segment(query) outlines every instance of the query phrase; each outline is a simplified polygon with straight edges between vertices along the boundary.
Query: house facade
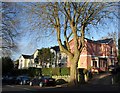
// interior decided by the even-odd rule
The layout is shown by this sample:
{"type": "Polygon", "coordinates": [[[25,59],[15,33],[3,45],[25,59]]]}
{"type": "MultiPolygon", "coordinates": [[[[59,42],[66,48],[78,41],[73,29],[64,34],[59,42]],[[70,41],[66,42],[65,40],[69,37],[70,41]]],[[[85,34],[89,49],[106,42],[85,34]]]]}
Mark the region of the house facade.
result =
{"type": "Polygon", "coordinates": [[[42,65],[38,57],[38,52],[39,54],[40,49],[35,49],[37,50],[33,53],[33,57],[34,61],[33,67],[42,68],[42,65]]]}
{"type": "Polygon", "coordinates": [[[22,54],[19,58],[18,69],[28,69],[29,67],[33,67],[40,68],[45,67],[49,68],[50,66],[55,67],[59,67],[66,66],[67,62],[66,64],[67,60],[67,56],[63,53],[60,53],[60,51],[59,46],[53,46],[55,47],[51,47],[50,50],[53,54],[54,52],[54,59],[52,63],[52,64],[48,62],[47,63],[43,62],[42,63],[38,57],[38,54],[40,50],[41,49],[36,49],[34,53],[31,55],[24,55],[22,54]]]}
{"type": "MultiPolygon", "coordinates": [[[[85,38],[85,46],[82,51],[80,57],[79,61],[78,62],[78,68],[82,68],[89,69],[92,67],[93,68],[98,68],[102,71],[106,71],[109,65],[114,65],[117,61],[117,51],[115,43],[112,38],[105,39],[101,40],[98,40],[96,41],[85,38]]],[[[69,44],[70,44],[71,51],[74,51],[74,43],[72,39],[69,44]]],[[[67,66],[69,67],[70,65],[70,61],[68,60],[67,66]]]]}
{"type": "Polygon", "coordinates": [[[18,69],[28,69],[30,67],[32,67],[30,66],[34,63],[33,56],[34,55],[24,55],[22,54],[19,58],[19,62],[18,69]]]}
{"type": "MultiPolygon", "coordinates": [[[[27,68],[31,67],[41,68],[40,62],[36,63],[38,62],[35,61],[38,55],[39,49],[38,49],[32,54],[34,55],[24,55],[22,54],[19,58],[19,62],[18,69],[29,69],[27,68]]],[[[39,60],[38,59],[38,61],[39,61],[39,60]]]]}
{"type": "Polygon", "coordinates": [[[51,47],[50,50],[53,54],[54,52],[54,60],[52,64],[52,67],[61,67],[66,66],[67,62],[67,55],[65,53],[61,53],[59,47],[60,46],[53,46],[55,47],[51,47]]]}

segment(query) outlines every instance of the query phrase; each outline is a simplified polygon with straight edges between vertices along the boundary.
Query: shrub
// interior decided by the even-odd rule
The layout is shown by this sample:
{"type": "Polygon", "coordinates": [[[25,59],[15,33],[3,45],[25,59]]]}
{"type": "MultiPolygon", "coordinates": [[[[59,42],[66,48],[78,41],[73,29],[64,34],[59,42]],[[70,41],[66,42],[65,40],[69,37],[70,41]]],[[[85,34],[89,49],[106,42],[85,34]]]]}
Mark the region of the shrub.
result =
{"type": "Polygon", "coordinates": [[[64,68],[61,68],[60,73],[62,75],[70,75],[70,68],[66,67],[62,67],[64,68]]]}
{"type": "Polygon", "coordinates": [[[52,76],[52,68],[42,68],[42,75],[47,75],[52,76]]]}
{"type": "Polygon", "coordinates": [[[28,74],[30,74],[28,75],[32,77],[41,75],[41,68],[39,69],[40,68],[31,67],[27,70],[29,70],[28,74]]]}
{"type": "Polygon", "coordinates": [[[60,68],[61,67],[57,67],[55,68],[42,68],[42,74],[45,75],[51,75],[49,76],[55,75],[59,76],[60,75],[69,75],[70,73],[70,68],[66,67],[60,68]]]}
{"type": "Polygon", "coordinates": [[[87,74],[88,72],[87,68],[86,70],[85,68],[83,71],[84,74],[87,74]]]}
{"type": "Polygon", "coordinates": [[[52,68],[52,75],[60,75],[60,68],[58,67],[54,68],[52,68]]]}
{"type": "Polygon", "coordinates": [[[119,72],[115,75],[115,79],[114,77],[116,83],[120,85],[120,72],[119,72]]]}

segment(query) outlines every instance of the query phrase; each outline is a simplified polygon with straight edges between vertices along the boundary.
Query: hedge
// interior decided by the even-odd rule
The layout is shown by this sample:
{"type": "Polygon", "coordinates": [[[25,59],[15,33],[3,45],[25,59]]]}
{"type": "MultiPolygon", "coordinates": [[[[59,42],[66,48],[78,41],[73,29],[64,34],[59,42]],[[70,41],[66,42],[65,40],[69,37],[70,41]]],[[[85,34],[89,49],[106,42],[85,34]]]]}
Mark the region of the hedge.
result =
{"type": "Polygon", "coordinates": [[[60,68],[58,67],[54,68],[52,68],[52,75],[58,75],[59,77],[60,73],[60,68]]]}
{"type": "Polygon", "coordinates": [[[70,68],[66,67],[62,67],[64,68],[61,68],[60,73],[62,75],[70,75],[70,68]]]}
{"type": "Polygon", "coordinates": [[[42,68],[42,75],[48,75],[52,76],[52,68],[42,68]]]}
{"type": "Polygon", "coordinates": [[[70,69],[66,67],[61,67],[63,68],[57,67],[55,68],[42,68],[42,75],[51,75],[49,76],[58,75],[56,76],[63,75],[69,75],[70,73],[70,69]]]}
{"type": "Polygon", "coordinates": [[[28,72],[29,76],[31,76],[32,77],[41,75],[41,68],[39,69],[40,68],[31,67],[27,70],[29,70],[29,74],[28,72]]]}
{"type": "Polygon", "coordinates": [[[31,77],[42,75],[47,75],[52,76],[56,75],[57,76],[63,75],[61,76],[66,75],[70,75],[70,68],[66,67],[61,67],[63,68],[58,67],[52,68],[53,67],[49,68],[42,68],[38,69],[38,68],[31,67],[28,69],[19,69],[14,71],[13,73],[18,76],[19,75],[27,74],[28,75],[31,77]]]}

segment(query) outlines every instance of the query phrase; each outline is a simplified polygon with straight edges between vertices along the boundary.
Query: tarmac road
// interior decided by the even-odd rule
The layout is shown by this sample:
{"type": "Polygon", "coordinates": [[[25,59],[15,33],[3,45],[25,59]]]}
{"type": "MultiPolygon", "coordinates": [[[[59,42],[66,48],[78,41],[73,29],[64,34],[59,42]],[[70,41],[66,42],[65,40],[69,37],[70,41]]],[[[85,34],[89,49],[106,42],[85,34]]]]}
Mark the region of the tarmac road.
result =
{"type": "Polygon", "coordinates": [[[89,92],[94,93],[92,92],[96,93],[99,92],[103,93],[104,92],[108,92],[119,93],[120,87],[116,86],[112,86],[104,85],[103,86],[99,85],[91,85],[93,86],[89,85],[82,85],[78,87],[70,87],[72,88],[66,87],[67,88],[63,87],[65,88],[59,87],[47,87],[43,88],[37,87],[21,86],[15,86],[11,85],[13,86],[6,85],[8,86],[4,86],[2,92],[3,93],[19,93],[17,92],[22,93],[35,93],[33,92],[38,93],[46,93],[44,92],[49,93],[67,93],[65,92],[72,93],[76,92],[74,93],[78,92],[76,93],[80,92],[84,93],[82,92],[89,92]]]}

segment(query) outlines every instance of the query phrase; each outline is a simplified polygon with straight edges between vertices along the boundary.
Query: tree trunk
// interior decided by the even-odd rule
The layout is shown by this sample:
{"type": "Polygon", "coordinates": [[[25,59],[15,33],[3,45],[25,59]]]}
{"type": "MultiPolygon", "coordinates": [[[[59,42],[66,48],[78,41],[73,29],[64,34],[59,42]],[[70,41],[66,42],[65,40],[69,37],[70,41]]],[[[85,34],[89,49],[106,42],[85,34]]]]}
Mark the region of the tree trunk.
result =
{"type": "Polygon", "coordinates": [[[71,62],[70,69],[70,84],[68,85],[73,86],[74,86],[78,84],[78,75],[77,66],[77,62],[73,62],[75,61],[71,62]]]}

